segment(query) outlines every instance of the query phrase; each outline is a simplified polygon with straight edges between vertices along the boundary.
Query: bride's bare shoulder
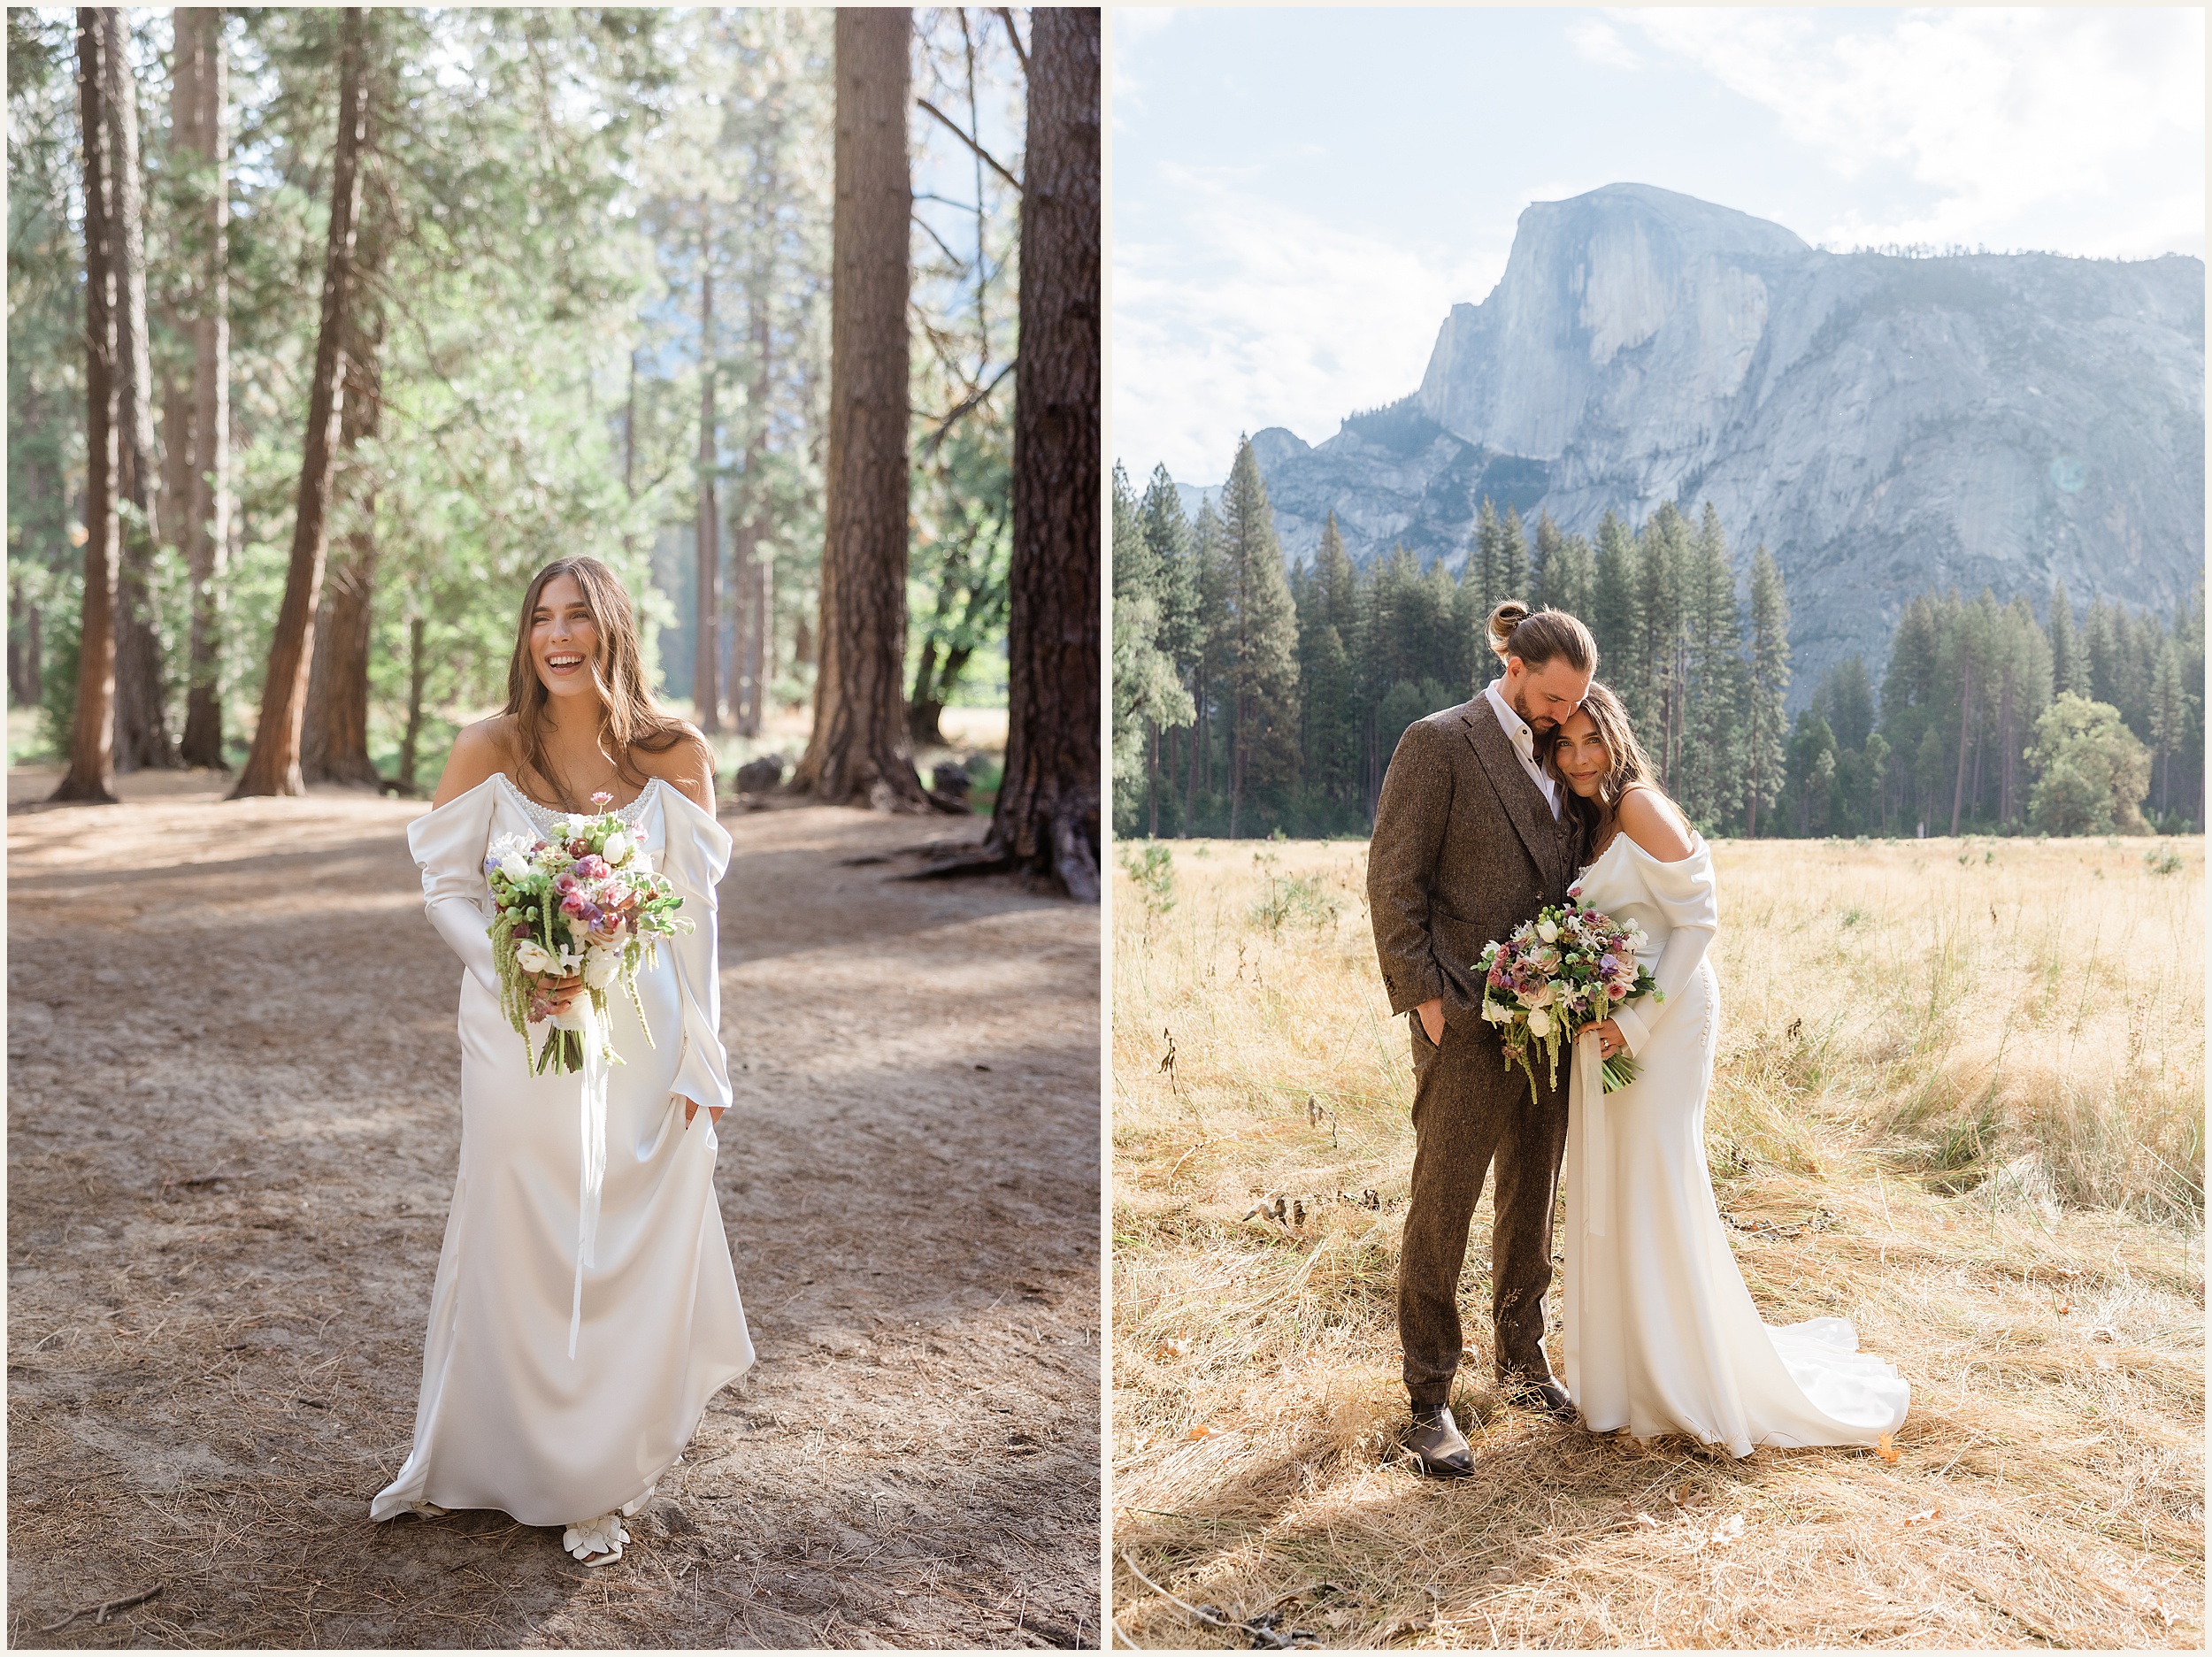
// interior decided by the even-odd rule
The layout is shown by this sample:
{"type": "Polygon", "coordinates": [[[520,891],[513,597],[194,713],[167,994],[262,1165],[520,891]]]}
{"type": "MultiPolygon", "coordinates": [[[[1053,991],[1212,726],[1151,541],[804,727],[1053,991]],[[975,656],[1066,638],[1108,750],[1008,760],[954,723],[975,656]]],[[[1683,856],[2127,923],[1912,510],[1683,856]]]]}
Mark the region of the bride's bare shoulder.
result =
{"type": "Polygon", "coordinates": [[[673,741],[664,748],[654,751],[634,746],[630,751],[631,761],[649,778],[657,778],[680,792],[706,812],[713,813],[715,759],[713,749],[696,727],[686,721],[672,721],[673,741]]]}
{"type": "Polygon", "coordinates": [[[512,749],[512,721],[503,713],[463,727],[457,736],[433,799],[434,807],[441,806],[477,786],[495,774],[507,770],[512,749]]]}
{"type": "Polygon", "coordinates": [[[1678,862],[1693,855],[1689,827],[1676,806],[1655,789],[1640,786],[1629,789],[1619,801],[1617,809],[1620,828],[1638,847],[1661,862],[1678,862]]]}

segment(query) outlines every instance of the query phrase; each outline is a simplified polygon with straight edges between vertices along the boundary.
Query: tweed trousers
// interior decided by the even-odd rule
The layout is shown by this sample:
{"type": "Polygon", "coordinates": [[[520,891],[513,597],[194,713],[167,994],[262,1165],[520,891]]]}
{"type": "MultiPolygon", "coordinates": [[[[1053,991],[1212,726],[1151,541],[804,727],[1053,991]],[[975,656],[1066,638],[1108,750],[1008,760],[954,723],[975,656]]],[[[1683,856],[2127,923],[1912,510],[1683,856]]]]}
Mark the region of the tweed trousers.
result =
{"type": "Polygon", "coordinates": [[[1516,1066],[1508,1071],[1498,1039],[1486,1026],[1447,1025],[1441,1047],[1430,1043],[1417,1013],[1409,1016],[1417,1083],[1412,1115],[1417,1147],[1400,1266],[1398,1307],[1405,1385],[1416,1408],[1447,1403],[1463,1349],[1458,1291],[1473,1215],[1488,1170],[1495,1169],[1490,1266],[1494,1368],[1500,1383],[1547,1381],[1552,1375],[1542,1345],[1552,1270],[1553,1223],[1568,1123],[1565,1069],[1558,1086],[1548,1085],[1540,1053],[1532,1054],[1538,1079],[1533,1101],[1527,1077],[1516,1066]]]}

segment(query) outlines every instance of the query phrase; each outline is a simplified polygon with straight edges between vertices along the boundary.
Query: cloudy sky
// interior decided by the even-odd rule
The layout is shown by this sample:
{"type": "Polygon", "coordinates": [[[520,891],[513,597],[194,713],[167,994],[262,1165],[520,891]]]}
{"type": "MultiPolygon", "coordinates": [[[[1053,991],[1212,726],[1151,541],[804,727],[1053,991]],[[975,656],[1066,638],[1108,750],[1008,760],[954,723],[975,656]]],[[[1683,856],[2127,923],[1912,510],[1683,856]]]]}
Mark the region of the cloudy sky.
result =
{"type": "Polygon", "coordinates": [[[1413,391],[1449,304],[1482,300],[1501,276],[1520,210],[1621,180],[1654,184],[1778,221],[1814,244],[1950,243],[2108,257],[2204,252],[2204,12],[2200,10],[1154,9],[1111,8],[1112,445],[1139,483],[1157,461],[1185,482],[1218,481],[1240,432],[1284,425],[1312,442],[1333,435],[1342,416],[1413,391]]]}

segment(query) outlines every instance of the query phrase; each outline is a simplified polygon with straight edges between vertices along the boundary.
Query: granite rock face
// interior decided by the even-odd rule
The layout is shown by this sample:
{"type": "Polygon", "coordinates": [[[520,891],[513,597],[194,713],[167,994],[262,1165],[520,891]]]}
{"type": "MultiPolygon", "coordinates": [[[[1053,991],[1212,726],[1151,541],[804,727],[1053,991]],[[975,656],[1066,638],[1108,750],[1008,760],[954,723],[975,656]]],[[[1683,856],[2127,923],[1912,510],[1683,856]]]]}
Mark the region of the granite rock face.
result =
{"type": "Polygon", "coordinates": [[[2163,610],[2187,597],[2204,565],[2204,265],[2184,256],[2124,263],[2031,254],[1909,257],[1817,251],[1779,226],[1650,187],[1622,184],[1525,211],[1502,280],[1481,305],[1456,305],[1443,324],[1418,392],[1311,447],[1277,427],[1253,439],[1287,556],[1310,555],[1333,510],[1356,558],[1405,543],[1424,559],[1462,560],[1483,496],[1589,534],[1609,508],[1637,523],[1669,497],[1692,513],[1712,500],[1743,567],[1763,541],[1789,582],[1800,702],[1829,664],[1855,651],[1878,673],[1894,624],[1911,595],[1951,587],[2043,602],[2055,578],[2080,602],[2094,595],[2163,610]]]}

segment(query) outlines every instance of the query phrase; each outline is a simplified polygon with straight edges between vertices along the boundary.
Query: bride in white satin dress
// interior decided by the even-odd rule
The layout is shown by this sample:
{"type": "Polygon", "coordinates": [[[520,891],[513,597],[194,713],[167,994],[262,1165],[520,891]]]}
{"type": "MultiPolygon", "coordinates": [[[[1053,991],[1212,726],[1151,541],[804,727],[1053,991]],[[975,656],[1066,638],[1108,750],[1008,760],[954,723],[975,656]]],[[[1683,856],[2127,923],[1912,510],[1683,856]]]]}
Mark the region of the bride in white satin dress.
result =
{"type": "Polygon", "coordinates": [[[1620,702],[1606,687],[1594,682],[1579,710],[1559,726],[1548,758],[1571,794],[1594,855],[1578,882],[1580,901],[1619,921],[1640,924],[1663,1000],[1643,997],[1580,1035],[1573,1056],[1565,1173],[1564,1371],[1567,1388],[1591,1432],[1626,1430],[1638,1439],[1678,1432],[1744,1457],[1755,1446],[1872,1444],[1903,1423],[1910,1389],[1890,1363],[1861,1353],[1850,1323],[1830,1316],[1785,1326],[1764,1326],[1733,1258],[1715,1199],[1703,1143],[1719,1011],[1718,986],[1708,952],[1719,922],[1710,850],[1656,786],[1620,702]],[[1640,1068],[1635,1081],[1608,1096],[1598,1074],[1603,1059],[1625,1049],[1640,1068]]]}
{"type": "MultiPolygon", "coordinates": [[[[749,1369],[754,1355],[713,1186],[717,1122],[732,1096],[718,1027],[716,890],[732,845],[712,814],[712,752],[695,730],[657,710],[645,684],[634,610],[616,576],[595,558],[557,560],[533,579],[522,608],[505,711],[459,733],[429,811],[409,831],[430,918],[465,966],[460,986],[462,1138],[457,1178],[433,1294],[411,1454],[371,1508],[373,1520],[466,1508],[501,1509],[526,1524],[565,1527],[564,1547],[588,1566],[612,1562],[630,1538],[623,1519],[641,1508],[694,1432],[710,1397],[749,1369]],[[665,942],[636,981],[650,1037],[623,995],[610,996],[611,1047],[625,1062],[607,1071],[603,1141],[595,1145],[582,1074],[532,1076],[523,1039],[503,1017],[490,948],[487,849],[503,833],[538,838],[603,792],[680,894],[694,930],[665,942]]],[[[549,986],[557,1016],[581,989],[571,978],[549,986]]]]}

